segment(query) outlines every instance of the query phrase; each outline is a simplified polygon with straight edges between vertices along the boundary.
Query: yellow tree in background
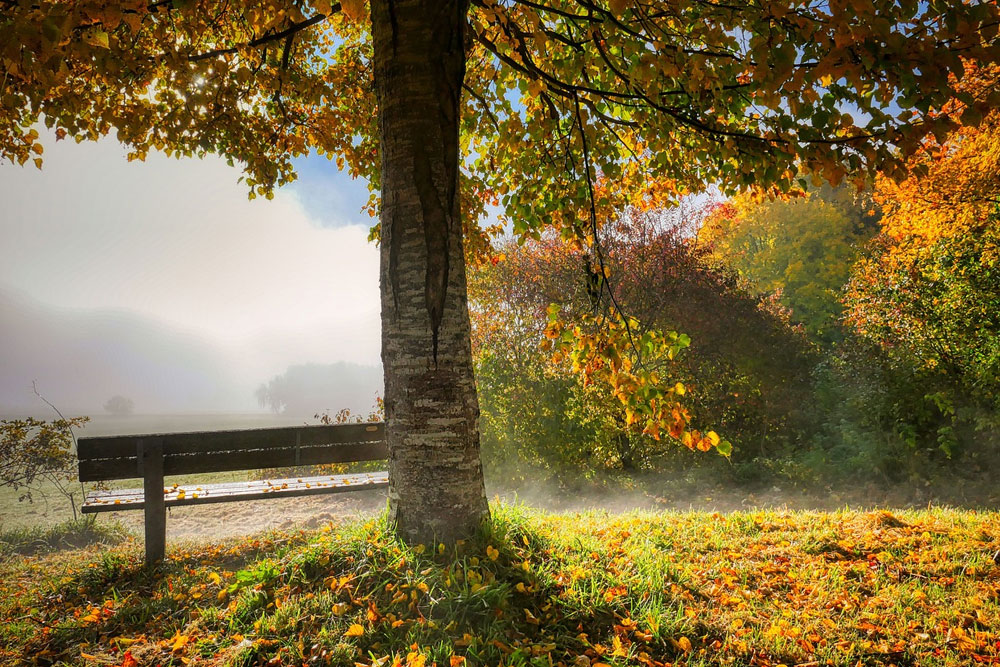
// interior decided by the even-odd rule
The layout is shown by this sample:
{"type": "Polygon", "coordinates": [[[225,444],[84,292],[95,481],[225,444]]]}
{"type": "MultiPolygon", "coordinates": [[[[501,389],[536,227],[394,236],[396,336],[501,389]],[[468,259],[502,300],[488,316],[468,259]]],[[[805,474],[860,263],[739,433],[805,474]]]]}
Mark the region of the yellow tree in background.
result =
{"type": "Polygon", "coordinates": [[[716,207],[705,220],[698,234],[698,242],[707,248],[713,261],[735,270],[760,292],[777,294],[783,304],[791,310],[791,320],[802,325],[813,339],[828,342],[838,338],[841,313],[841,290],[849,278],[850,270],[867,235],[866,213],[855,206],[838,206],[813,193],[791,198],[770,199],[756,192],[737,196],[716,207]]]}

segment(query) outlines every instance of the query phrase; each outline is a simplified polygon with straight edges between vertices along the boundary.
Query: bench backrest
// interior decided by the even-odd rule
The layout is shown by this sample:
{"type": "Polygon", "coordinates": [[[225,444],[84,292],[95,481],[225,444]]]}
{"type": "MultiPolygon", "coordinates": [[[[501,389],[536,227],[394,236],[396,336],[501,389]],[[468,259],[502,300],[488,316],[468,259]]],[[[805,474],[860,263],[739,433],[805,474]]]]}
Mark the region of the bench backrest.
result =
{"type": "Polygon", "coordinates": [[[144,448],[162,447],[164,475],[216,472],[377,460],[389,458],[383,422],[372,423],[305,426],[275,428],[80,438],[78,442],[79,476],[81,482],[105,481],[142,477],[142,452],[144,448]]]}

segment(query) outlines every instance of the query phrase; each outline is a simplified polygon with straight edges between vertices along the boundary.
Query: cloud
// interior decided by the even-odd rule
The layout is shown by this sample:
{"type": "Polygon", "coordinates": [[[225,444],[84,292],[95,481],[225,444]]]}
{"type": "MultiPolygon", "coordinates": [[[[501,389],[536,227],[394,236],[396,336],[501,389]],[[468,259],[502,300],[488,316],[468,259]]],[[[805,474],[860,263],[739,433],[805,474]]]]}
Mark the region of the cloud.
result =
{"type": "Polygon", "coordinates": [[[248,201],[237,171],[218,158],[175,160],[156,154],[143,163],[127,163],[122,147],[110,140],[80,145],[48,139],[43,170],[0,164],[0,285],[21,292],[40,303],[63,308],[110,309],[151,319],[211,343],[240,360],[239,376],[259,382],[295,363],[350,361],[368,364],[379,363],[378,252],[366,239],[370,223],[355,212],[334,210],[319,222],[302,206],[302,192],[279,191],[273,201],[248,201]],[[332,220],[358,222],[330,226],[332,220]]]}

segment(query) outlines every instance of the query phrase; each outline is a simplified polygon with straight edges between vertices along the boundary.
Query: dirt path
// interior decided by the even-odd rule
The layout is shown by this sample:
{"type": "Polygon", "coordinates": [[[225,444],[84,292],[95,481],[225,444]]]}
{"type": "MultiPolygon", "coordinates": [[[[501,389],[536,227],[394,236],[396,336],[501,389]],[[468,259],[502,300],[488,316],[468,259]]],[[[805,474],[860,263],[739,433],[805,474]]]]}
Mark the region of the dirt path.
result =
{"type": "MultiPolygon", "coordinates": [[[[167,540],[187,539],[212,541],[251,534],[272,529],[287,529],[295,527],[315,528],[338,519],[351,519],[376,513],[386,506],[386,494],[377,490],[342,494],[261,500],[169,508],[167,518],[167,540]]],[[[141,535],[143,528],[143,513],[139,511],[113,512],[101,515],[119,520],[136,534],[141,535]]]]}
{"type": "MultiPolygon", "coordinates": [[[[384,489],[292,498],[281,498],[169,508],[167,518],[167,542],[179,540],[213,541],[246,535],[272,529],[287,529],[295,527],[315,528],[338,519],[350,519],[377,513],[386,507],[386,495],[384,489]]],[[[0,528],[20,526],[49,526],[72,517],[68,499],[50,496],[47,502],[40,498],[34,503],[17,503],[15,498],[9,503],[0,504],[0,528]]],[[[138,510],[97,514],[98,521],[118,520],[132,532],[141,537],[143,530],[143,512],[138,510]]]]}
{"type": "MultiPolygon", "coordinates": [[[[548,493],[542,484],[521,493],[490,491],[491,502],[498,497],[507,501],[560,512],[599,510],[619,512],[637,509],[722,512],[769,508],[827,511],[845,508],[908,508],[938,506],[987,509],[1000,507],[1000,486],[974,481],[938,488],[903,485],[876,486],[871,484],[845,489],[806,492],[774,487],[754,490],[717,488],[681,491],[668,481],[661,484],[663,496],[638,490],[626,491],[609,489],[602,493],[577,493],[553,489],[548,493]]],[[[334,520],[348,520],[377,513],[387,507],[384,489],[318,496],[260,500],[174,508],[169,510],[167,522],[167,542],[179,540],[211,541],[242,536],[271,529],[315,528],[334,520]]],[[[48,526],[69,519],[72,515],[68,500],[56,494],[39,495],[34,503],[19,503],[15,492],[0,487],[0,529],[22,526],[48,526]]],[[[142,535],[143,514],[140,510],[99,514],[99,520],[118,519],[136,535],[142,535]]]]}

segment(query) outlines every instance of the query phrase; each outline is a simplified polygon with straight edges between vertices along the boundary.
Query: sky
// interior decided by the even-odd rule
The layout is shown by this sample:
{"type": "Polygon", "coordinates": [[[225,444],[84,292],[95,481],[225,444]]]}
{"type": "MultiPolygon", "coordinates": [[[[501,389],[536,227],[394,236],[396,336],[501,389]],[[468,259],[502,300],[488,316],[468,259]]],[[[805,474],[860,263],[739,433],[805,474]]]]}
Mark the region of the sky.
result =
{"type": "Polygon", "coordinates": [[[216,157],[178,160],[152,153],[145,162],[126,162],[124,149],[112,139],[77,144],[44,136],[44,169],[0,163],[0,413],[16,411],[36,402],[30,382],[37,379],[46,397],[78,409],[98,409],[112,394],[140,395],[135,411],[257,410],[253,389],[295,364],[349,362],[366,365],[379,364],[378,251],[366,238],[372,221],[359,210],[368,198],[366,185],[347,176],[322,157],[299,162],[300,181],[278,191],[273,200],[248,200],[238,171],[216,157]]]}

